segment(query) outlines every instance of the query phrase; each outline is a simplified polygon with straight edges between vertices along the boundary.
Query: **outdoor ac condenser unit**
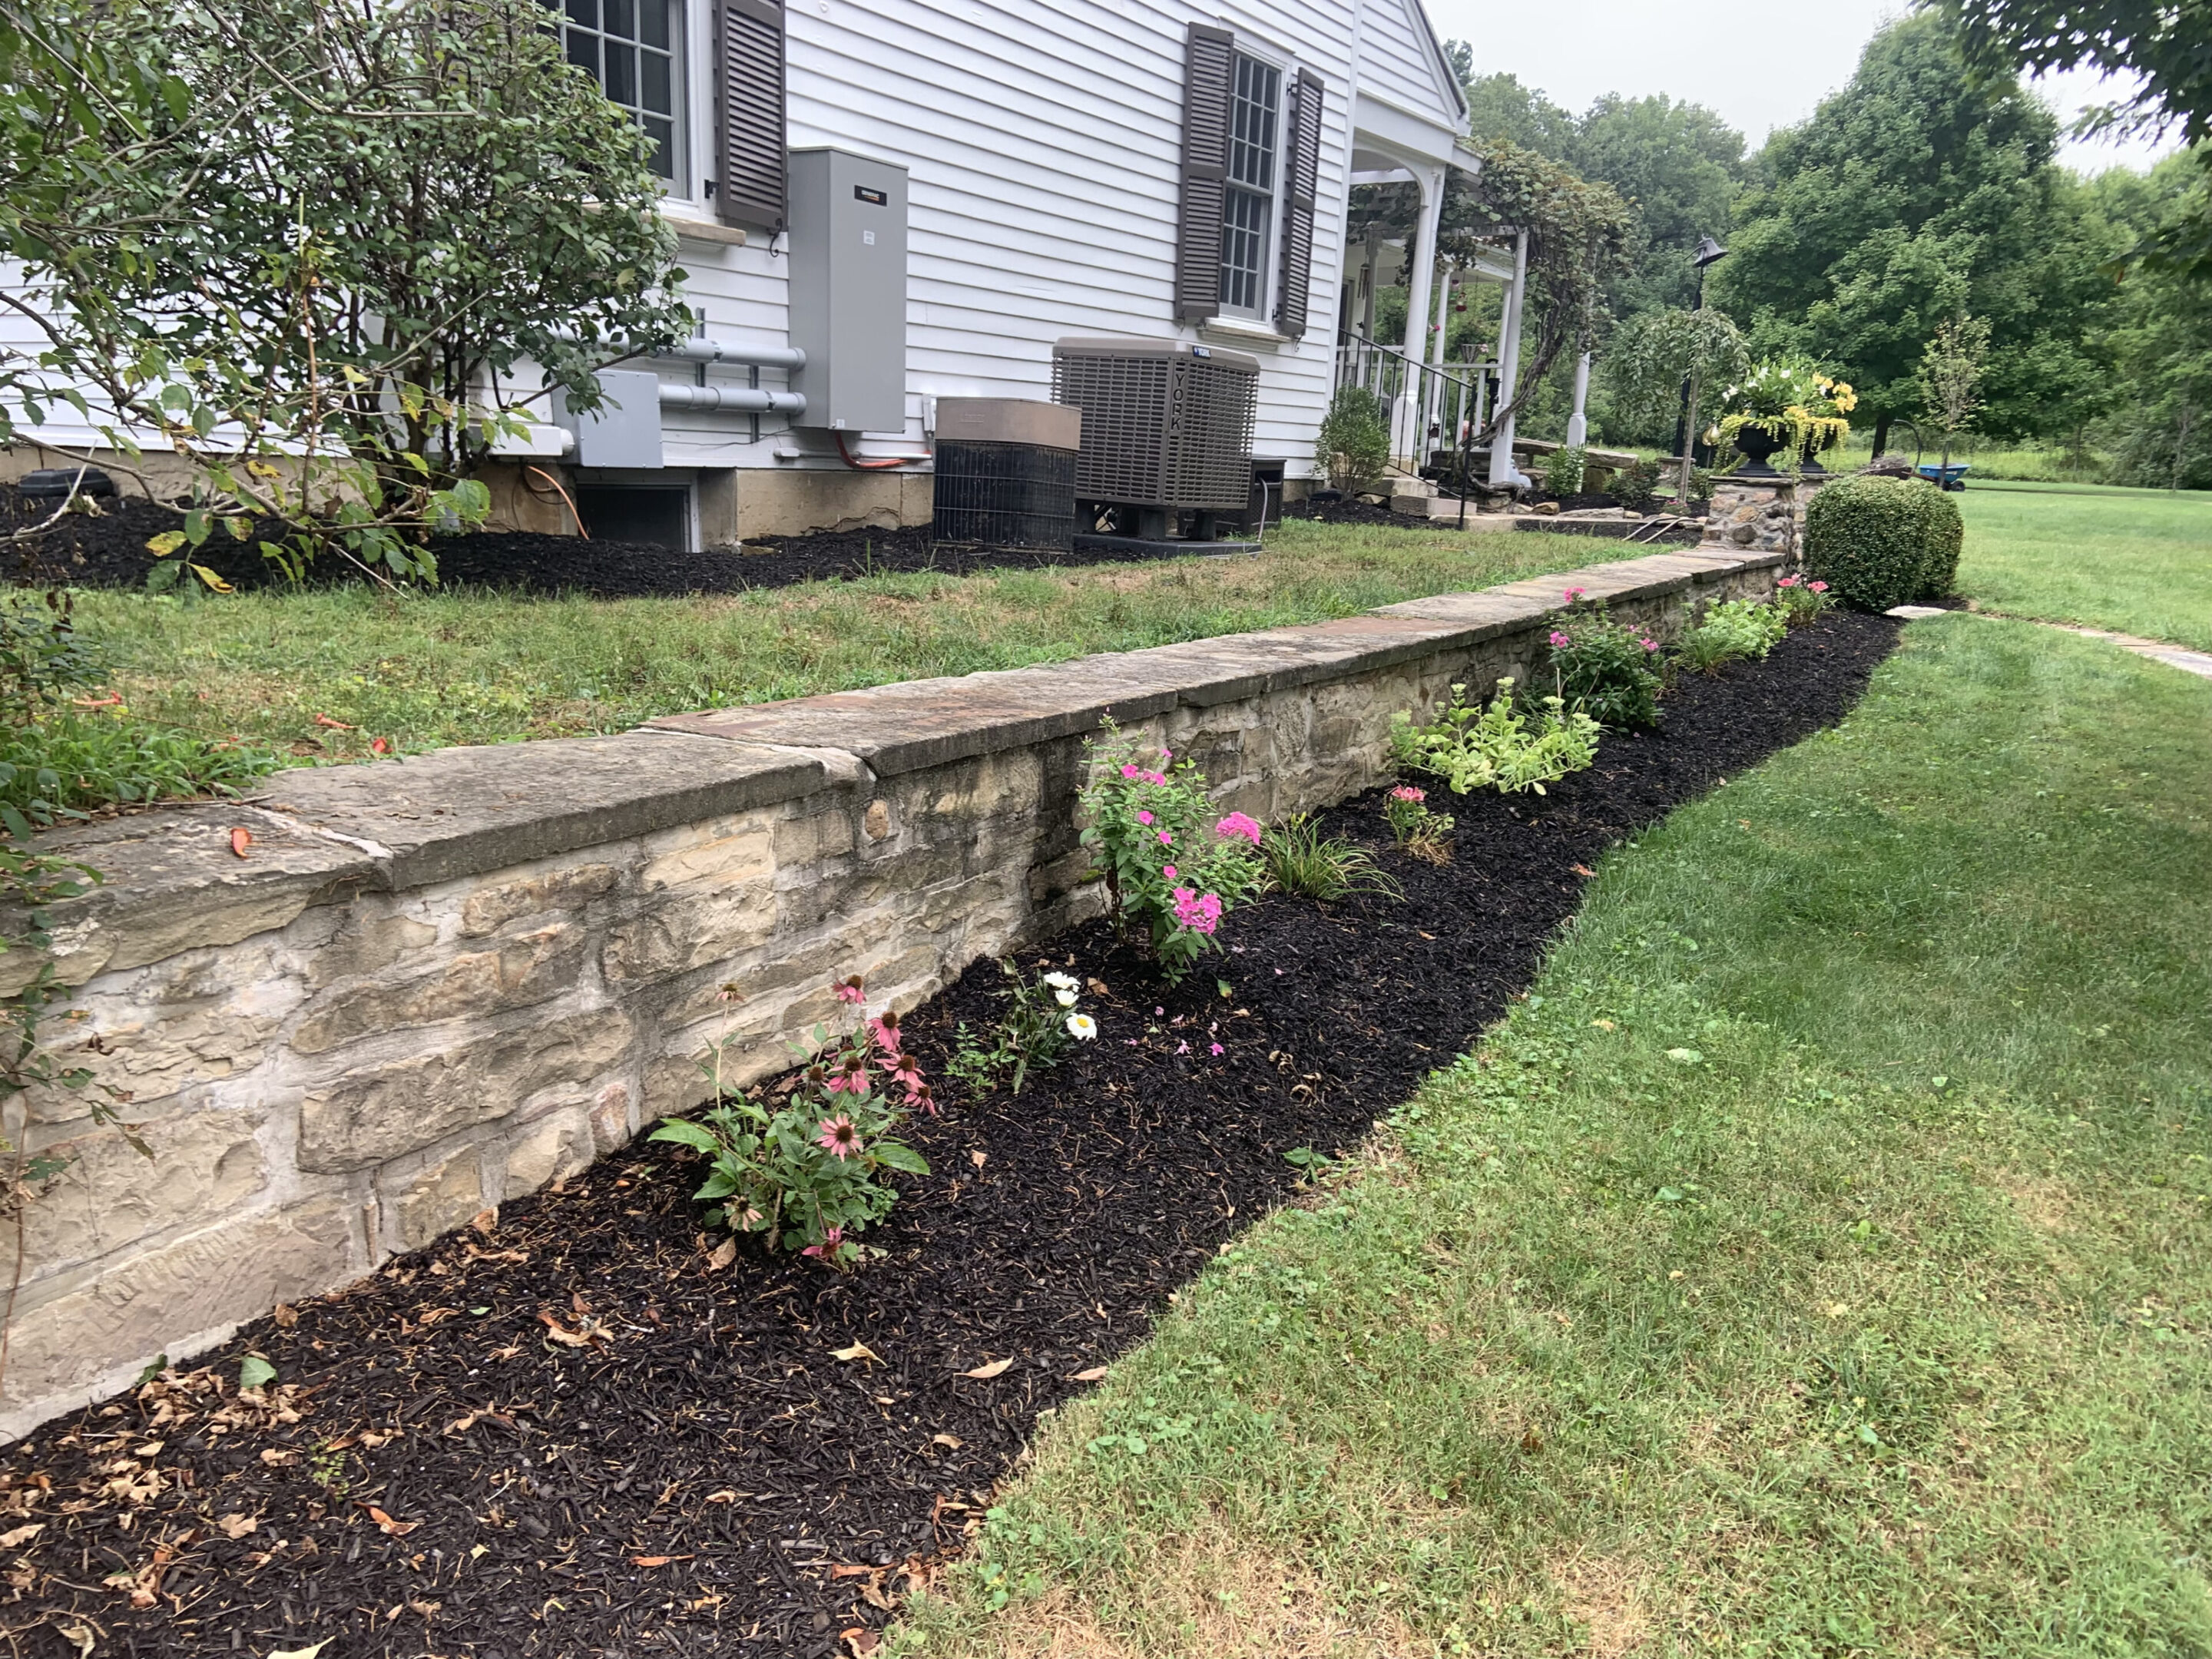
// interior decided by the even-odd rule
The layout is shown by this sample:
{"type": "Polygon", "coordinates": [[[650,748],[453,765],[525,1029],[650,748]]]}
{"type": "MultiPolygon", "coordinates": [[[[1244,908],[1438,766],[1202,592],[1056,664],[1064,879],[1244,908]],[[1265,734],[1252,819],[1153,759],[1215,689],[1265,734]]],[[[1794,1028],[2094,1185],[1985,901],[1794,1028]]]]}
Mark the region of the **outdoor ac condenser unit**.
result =
{"type": "Polygon", "coordinates": [[[1152,537],[1168,533],[1171,516],[1188,509],[1200,514],[1194,533],[1210,539],[1212,512],[1244,510],[1251,492],[1251,451],[1261,362],[1250,355],[1182,341],[1106,337],[1063,338],[1054,349],[1054,398],[1082,410],[1082,434],[1074,487],[1078,503],[1113,510],[1117,530],[1152,537]]]}

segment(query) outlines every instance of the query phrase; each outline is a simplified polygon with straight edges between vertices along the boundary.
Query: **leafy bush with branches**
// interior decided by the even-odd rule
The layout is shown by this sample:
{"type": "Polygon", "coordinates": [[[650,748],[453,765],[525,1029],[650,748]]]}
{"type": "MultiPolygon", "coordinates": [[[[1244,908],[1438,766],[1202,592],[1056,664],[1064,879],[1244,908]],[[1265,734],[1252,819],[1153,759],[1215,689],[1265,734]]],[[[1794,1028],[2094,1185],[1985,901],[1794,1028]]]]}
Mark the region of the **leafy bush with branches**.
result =
{"type": "Polygon", "coordinates": [[[1872,611],[1946,596],[1954,589],[1963,538],[1963,520],[1956,502],[1927,480],[1860,474],[1828,484],[1813,497],[1807,512],[1804,556],[1807,572],[1851,605],[1872,611]]]}
{"type": "Polygon", "coordinates": [[[1369,490],[1387,469],[1389,452],[1389,431],[1379,399],[1371,391],[1348,385],[1337,390],[1320,427],[1316,441],[1316,465],[1333,488],[1350,495],[1369,490]]]}
{"type": "Polygon", "coordinates": [[[1735,322],[1722,312],[1709,308],[1702,310],[1675,309],[1646,312],[1629,319],[1615,332],[1601,362],[1613,399],[1610,420],[1656,442],[1674,432],[1684,381],[1694,380],[1698,389],[1698,409],[1692,413],[1700,426],[1719,410],[1722,390],[1741,378],[1749,368],[1748,346],[1735,322]]]}
{"type": "Polygon", "coordinates": [[[1741,599],[1719,603],[1710,607],[1697,626],[1688,630],[1676,647],[1675,660],[1685,667],[1711,675],[1732,660],[1763,659],[1790,629],[1791,614],[1785,606],[1741,599]]]}
{"type": "Polygon", "coordinates": [[[1568,445],[1553,452],[1544,461],[1542,483],[1545,491],[1556,497],[1573,496],[1582,493],[1587,465],[1587,451],[1583,446],[1568,445]]]}
{"type": "MultiPolygon", "coordinates": [[[[0,100],[0,187],[13,155],[35,156],[16,170],[46,188],[12,198],[0,231],[50,305],[40,312],[46,370],[93,388],[82,416],[126,456],[144,433],[193,465],[201,509],[170,553],[201,544],[217,519],[264,519],[298,528],[261,550],[293,573],[326,550],[387,576],[435,574],[428,535],[482,522],[490,497],[474,475],[501,437],[525,430],[539,388],[515,376],[529,359],[578,410],[596,406],[598,362],[689,333],[648,139],[584,72],[567,64],[540,0],[410,0],[334,7],[313,0],[164,6],[153,0],[57,0],[51,18],[28,26],[63,86],[56,106],[80,111],[81,144],[40,148],[52,112],[0,100]]],[[[46,408],[17,376],[12,413],[35,426],[46,408]]]]}
{"type": "Polygon", "coordinates": [[[1465,684],[1454,684],[1449,702],[1435,720],[1419,726],[1402,711],[1394,714],[1390,736],[1394,756],[1403,770],[1437,779],[1459,795],[1480,787],[1494,787],[1501,793],[1547,793],[1546,786],[1593,763],[1601,728],[1586,714],[1568,710],[1559,696],[1542,698],[1540,713],[1526,714],[1516,705],[1514,680],[1502,678],[1486,709],[1467,702],[1465,684]]]}

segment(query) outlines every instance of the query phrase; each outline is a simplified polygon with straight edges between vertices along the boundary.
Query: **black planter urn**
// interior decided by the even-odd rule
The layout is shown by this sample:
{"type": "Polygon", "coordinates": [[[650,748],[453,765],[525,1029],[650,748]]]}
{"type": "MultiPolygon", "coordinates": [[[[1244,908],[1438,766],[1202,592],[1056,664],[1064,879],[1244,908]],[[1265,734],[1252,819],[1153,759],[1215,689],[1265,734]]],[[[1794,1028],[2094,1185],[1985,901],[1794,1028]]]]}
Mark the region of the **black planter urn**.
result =
{"type": "Polygon", "coordinates": [[[1776,437],[1761,427],[1746,426],[1735,431],[1731,441],[1744,459],[1741,465],[1733,470],[1733,476],[1752,477],[1777,477],[1780,476],[1768,463],[1768,458],[1784,447],[1785,441],[1776,437]]]}
{"type": "Polygon", "coordinates": [[[1831,476],[1830,471],[1820,464],[1819,458],[1820,452],[1814,443],[1808,442],[1801,451],[1800,473],[1806,477],[1817,479],[1831,476]]]}

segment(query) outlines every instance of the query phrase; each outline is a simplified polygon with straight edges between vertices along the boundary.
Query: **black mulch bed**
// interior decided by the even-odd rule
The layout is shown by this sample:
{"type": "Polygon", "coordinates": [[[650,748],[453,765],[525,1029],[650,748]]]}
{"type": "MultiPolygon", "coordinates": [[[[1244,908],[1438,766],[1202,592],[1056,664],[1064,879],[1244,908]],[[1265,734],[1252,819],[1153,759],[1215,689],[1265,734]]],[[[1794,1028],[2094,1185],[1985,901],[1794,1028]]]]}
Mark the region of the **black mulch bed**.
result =
{"type": "MultiPolygon", "coordinates": [[[[961,1543],[1042,1413],[1142,1336],[1166,1296],[1294,1185],[1291,1149],[1346,1150],[1428,1071],[1467,1048],[1525,983],[1602,850],[1847,710],[1896,636],[1886,619],[1838,614],[1780,644],[1769,660],[1679,687],[1659,732],[1606,740],[1596,766],[1540,798],[1456,799],[1456,861],[1437,869],[1391,848],[1372,795],[1325,815],[1404,883],[1406,902],[1261,900],[1231,918],[1225,954],[1168,993],[1094,925],[1051,942],[1048,956],[1109,988],[1088,998],[1103,1034],[1017,1099],[962,1097],[915,1136],[935,1173],[904,1180],[902,1207],[872,1237],[890,1255],[850,1276],[748,1254],[715,1273],[690,1197],[697,1167],[641,1141],[567,1186],[506,1206],[488,1231],[460,1232],[347,1291],[252,1325],[207,1364],[227,1380],[252,1350],[278,1367],[277,1410],[210,1394],[205,1370],[47,1425],[0,1457],[0,1527],[9,1531],[0,1619],[21,1654],[76,1657],[88,1632],[102,1655],[261,1655],[333,1638],[324,1658],[679,1654],[820,1656],[867,1650],[892,1598],[961,1543]],[[832,1356],[860,1342],[881,1361],[832,1356]]],[[[981,963],[905,1026],[939,1080],[953,1024],[992,1018],[1000,974],[981,963]]]]}
{"type": "MultiPolygon", "coordinates": [[[[878,574],[937,571],[957,575],[1000,568],[1068,568],[1178,556],[1136,549],[1057,553],[933,545],[927,527],[908,527],[759,538],[740,552],[716,549],[680,552],[647,544],[515,532],[481,532],[434,544],[442,583],[549,595],[567,592],[607,599],[732,592],[878,574]]],[[[0,564],[0,580],[33,585],[58,582],[82,586],[139,586],[155,562],[145,545],[152,537],[182,526],[183,515],[170,507],[133,497],[111,503],[99,517],[74,515],[0,564]]],[[[275,584],[283,579],[251,542],[238,542],[219,528],[195,556],[240,590],[275,584]]],[[[46,511],[0,488],[0,526],[43,519],[46,511]]],[[[362,579],[341,561],[331,560],[315,573],[321,580],[344,583],[362,579]]]]}

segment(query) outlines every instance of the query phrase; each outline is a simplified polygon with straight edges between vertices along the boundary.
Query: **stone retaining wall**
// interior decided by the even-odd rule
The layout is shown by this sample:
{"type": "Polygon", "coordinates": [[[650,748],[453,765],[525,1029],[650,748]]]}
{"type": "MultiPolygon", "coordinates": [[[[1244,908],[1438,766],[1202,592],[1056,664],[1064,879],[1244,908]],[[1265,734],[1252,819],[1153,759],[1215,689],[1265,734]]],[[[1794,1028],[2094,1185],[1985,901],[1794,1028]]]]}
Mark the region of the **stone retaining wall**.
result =
{"type": "MultiPolygon", "coordinates": [[[[21,1145],[76,1161],[29,1211],[0,1427],[11,1432],[126,1384],[158,1353],[181,1359],[276,1304],[343,1285],[493,1205],[574,1172],[703,1094],[696,1060],[728,1021],[745,1079],[785,1064],[785,1041],[831,1011],[830,977],[864,972],[874,994],[911,1008],[981,957],[1051,933],[1095,911],[1074,819],[1086,737],[1106,714],[1200,761],[1221,804],[1267,819],[1337,801],[1385,780],[1390,714],[1437,704],[1451,684],[1526,672],[1567,586],[1611,599],[1616,615],[1669,635],[1711,599],[1771,590],[1780,556],[1704,549],[1391,606],[1358,617],[1063,663],[669,718],[621,736],[438,751],[404,762],[285,773],[253,802],[149,811],[45,838],[106,873],[107,884],[55,909],[58,969],[78,990],[61,1046],[123,1096],[152,1162],[88,1121],[83,1095],[58,1092],[19,1102],[21,1145]]],[[[31,966],[20,951],[0,959],[15,989],[31,966]]]]}

